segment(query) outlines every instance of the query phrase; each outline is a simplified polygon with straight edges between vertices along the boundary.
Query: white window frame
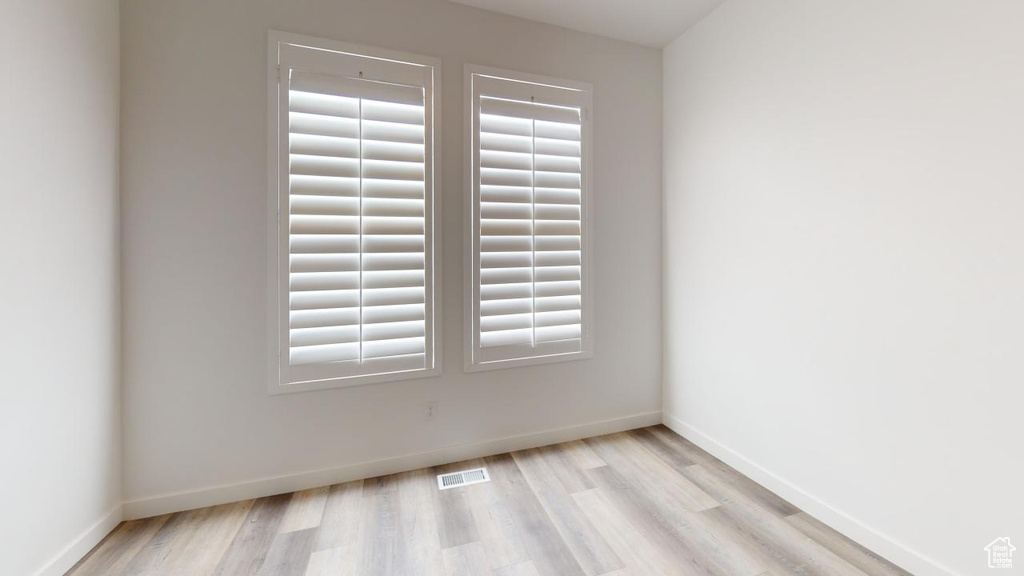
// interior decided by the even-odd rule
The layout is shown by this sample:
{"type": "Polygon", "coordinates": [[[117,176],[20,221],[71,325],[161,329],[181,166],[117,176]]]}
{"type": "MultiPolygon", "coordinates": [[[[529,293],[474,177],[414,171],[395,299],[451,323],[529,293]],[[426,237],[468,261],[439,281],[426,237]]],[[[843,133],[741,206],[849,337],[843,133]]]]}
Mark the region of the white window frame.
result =
{"type": "Polygon", "coordinates": [[[441,124],[441,60],[432,57],[277,31],[268,30],[267,150],[268,168],[267,225],[267,348],[268,394],[278,394],[337,388],[438,376],[442,373],[441,248],[441,140],[438,128],[441,124]],[[376,66],[393,66],[394,62],[424,67],[429,78],[425,91],[427,105],[425,123],[429,147],[425,186],[426,210],[425,214],[426,238],[425,257],[428,286],[426,333],[427,342],[426,365],[425,369],[330,378],[288,384],[281,370],[287,370],[288,354],[288,227],[288,148],[282,149],[280,134],[288,132],[287,100],[281,98],[280,67],[280,49],[289,45],[310,48],[360,58],[359,71],[371,77],[376,66]]]}
{"type": "Polygon", "coordinates": [[[464,371],[468,373],[517,367],[583,360],[593,358],[593,303],[594,299],[592,218],[593,208],[592,177],[593,87],[588,83],[466,63],[464,70],[464,98],[465,118],[464,161],[466,209],[468,216],[464,241],[464,284],[465,288],[464,337],[464,371]],[[567,353],[514,358],[505,360],[483,361],[477,357],[477,333],[478,269],[476,265],[479,213],[478,189],[479,175],[477,155],[479,133],[477,127],[478,96],[474,87],[474,77],[478,75],[524,83],[524,87],[535,85],[540,90],[560,90],[577,92],[582,104],[581,117],[581,157],[583,165],[581,175],[581,242],[582,254],[581,319],[582,325],[581,350],[567,353]]]}

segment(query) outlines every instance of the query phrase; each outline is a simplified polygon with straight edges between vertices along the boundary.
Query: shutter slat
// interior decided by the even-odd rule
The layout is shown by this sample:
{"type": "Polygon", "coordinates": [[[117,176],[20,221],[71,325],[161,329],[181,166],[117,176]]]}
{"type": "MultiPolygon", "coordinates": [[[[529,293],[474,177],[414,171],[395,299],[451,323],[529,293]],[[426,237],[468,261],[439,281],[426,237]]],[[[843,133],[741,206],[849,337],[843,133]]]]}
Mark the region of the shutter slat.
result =
{"type": "Polygon", "coordinates": [[[362,196],[365,198],[392,198],[423,199],[425,196],[424,182],[420,181],[394,180],[366,179],[362,183],[362,196]]]}
{"type": "Polygon", "coordinates": [[[360,150],[359,139],[297,133],[292,133],[289,138],[289,149],[292,154],[297,154],[359,158],[360,150]]]}
{"type": "Polygon", "coordinates": [[[533,340],[533,329],[521,329],[519,330],[481,332],[480,337],[480,346],[484,348],[522,344],[530,344],[533,340]]]}
{"type": "Polygon", "coordinates": [[[369,100],[363,100],[361,113],[363,120],[382,121],[407,124],[423,127],[424,123],[424,113],[421,100],[420,105],[413,105],[400,103],[369,100]]]}
{"type": "Polygon", "coordinates": [[[533,256],[532,252],[518,252],[486,252],[481,254],[480,261],[480,265],[481,269],[498,268],[528,267],[532,268],[533,264],[533,256]]]}
{"type": "Polygon", "coordinates": [[[425,204],[423,200],[419,199],[373,199],[365,198],[362,203],[363,216],[398,217],[417,217],[422,218],[424,215],[425,204]]]}
{"type": "Polygon", "coordinates": [[[535,256],[535,262],[537,267],[550,266],[580,266],[582,262],[582,256],[580,251],[576,250],[567,250],[565,251],[540,251],[535,256]]]}
{"type": "Polygon", "coordinates": [[[290,364],[295,365],[301,365],[352,360],[358,359],[359,355],[359,343],[349,343],[347,344],[337,344],[317,346],[292,347],[290,351],[290,364]]]}
{"type": "Polygon", "coordinates": [[[303,310],[354,307],[359,305],[360,295],[360,290],[324,290],[322,291],[314,291],[294,292],[290,294],[290,304],[291,310],[303,310]]]}
{"type": "Polygon", "coordinates": [[[289,113],[289,131],[293,134],[305,134],[338,137],[358,139],[360,134],[358,119],[334,117],[326,115],[296,112],[289,113]]]}
{"type": "Polygon", "coordinates": [[[535,170],[533,174],[534,183],[537,188],[545,188],[568,189],[579,190],[581,186],[581,176],[577,173],[553,172],[547,172],[535,170]]]}
{"type": "Polygon", "coordinates": [[[578,205],[567,205],[559,204],[555,205],[547,204],[536,204],[535,209],[536,218],[539,220],[574,220],[579,221],[581,218],[581,207],[578,205]]]}
{"type": "Polygon", "coordinates": [[[290,262],[290,272],[295,273],[324,272],[343,272],[359,270],[359,254],[324,254],[318,253],[316,254],[291,254],[289,258],[290,262]]]}
{"type": "Polygon", "coordinates": [[[527,313],[525,314],[517,314],[481,317],[480,322],[480,329],[484,332],[516,330],[526,328],[532,328],[533,324],[533,313],[527,313]]]}
{"type": "Polygon", "coordinates": [[[323,234],[303,234],[301,235],[291,235],[290,242],[290,254],[345,253],[355,253],[359,251],[359,235],[323,234]]]}
{"type": "Polygon", "coordinates": [[[547,327],[571,325],[579,325],[581,322],[581,311],[577,309],[575,310],[536,312],[535,321],[538,328],[543,327],[547,327]]]}
{"type": "Polygon", "coordinates": [[[407,180],[422,181],[424,177],[424,168],[423,163],[384,160],[364,159],[361,167],[363,179],[407,180]]]}
{"type": "Polygon", "coordinates": [[[488,186],[516,186],[529,187],[533,186],[533,173],[528,170],[515,170],[496,168],[480,167],[480,179],[481,185],[488,186]]]}
{"type": "Polygon", "coordinates": [[[524,203],[531,204],[533,199],[533,189],[530,187],[506,186],[491,186],[483,185],[481,188],[480,200],[486,202],[495,202],[524,203]]]}
{"type": "Polygon", "coordinates": [[[406,235],[423,234],[425,229],[425,222],[423,217],[383,217],[365,216],[362,218],[363,232],[364,236],[369,235],[406,235]]]}
{"type": "Polygon", "coordinates": [[[510,236],[490,235],[490,236],[480,236],[480,252],[520,252],[524,251],[529,252],[533,251],[534,241],[532,237],[528,236],[510,236]]]}
{"type": "Polygon", "coordinates": [[[532,153],[508,152],[481,150],[480,155],[480,166],[484,168],[513,169],[531,171],[534,166],[534,161],[532,153]]]}
{"type": "Polygon", "coordinates": [[[493,316],[511,314],[531,313],[534,309],[534,298],[515,298],[517,299],[496,300],[492,300],[481,302],[480,309],[480,316],[493,316]]]}
{"type": "Polygon", "coordinates": [[[563,251],[580,250],[582,246],[582,242],[580,236],[548,236],[538,237],[534,239],[537,252],[548,251],[563,251]]]}
{"type": "Polygon", "coordinates": [[[358,342],[360,334],[359,326],[355,325],[348,326],[333,326],[299,329],[293,329],[290,333],[290,343],[293,347],[298,346],[305,346],[331,344],[340,344],[354,342],[358,342]]]}
{"type": "Polygon", "coordinates": [[[581,205],[581,193],[579,189],[556,189],[539,187],[535,189],[536,203],[541,204],[560,204],[581,205]]]}
{"type": "Polygon", "coordinates": [[[582,327],[579,323],[574,325],[560,326],[539,327],[535,328],[536,341],[539,343],[546,342],[551,342],[581,338],[582,334],[582,327]]]}
{"type": "Polygon", "coordinates": [[[581,281],[553,281],[551,282],[536,282],[535,287],[535,293],[536,297],[575,295],[581,295],[581,281]]]}
{"type": "Polygon", "coordinates": [[[294,273],[290,275],[289,287],[292,292],[328,290],[345,290],[358,289],[360,285],[359,272],[326,272],[294,273]]]}
{"type": "Polygon", "coordinates": [[[481,220],[480,230],[482,235],[498,235],[503,236],[526,235],[532,235],[533,231],[533,224],[531,220],[514,220],[492,219],[481,220]]]}
{"type": "Polygon", "coordinates": [[[353,158],[339,158],[324,156],[315,156],[292,154],[290,165],[291,175],[298,175],[321,176],[358,178],[360,174],[359,169],[360,160],[353,158]]]}
{"type": "Polygon", "coordinates": [[[492,268],[482,269],[480,280],[482,285],[530,282],[534,280],[533,268],[526,267],[520,268],[492,268]]]}
{"type": "Polygon", "coordinates": [[[425,337],[413,337],[400,339],[377,341],[364,341],[362,354],[364,358],[376,358],[414,354],[423,354],[425,349],[425,337]]]}
{"type": "Polygon", "coordinates": [[[578,281],[582,280],[581,271],[581,266],[551,266],[547,267],[539,267],[535,268],[534,279],[538,282],[569,281],[578,281]]]}
{"type": "Polygon", "coordinates": [[[537,236],[550,235],[579,235],[581,232],[581,225],[579,220],[535,220],[534,225],[537,236]]]}
{"type": "Polygon", "coordinates": [[[421,269],[412,269],[397,271],[391,270],[383,272],[364,272],[362,275],[362,286],[364,290],[382,288],[411,287],[418,287],[425,286],[425,272],[421,269]]]}
{"type": "Polygon", "coordinates": [[[425,323],[421,320],[416,320],[412,321],[396,322],[370,324],[364,326],[362,335],[364,342],[402,339],[415,337],[422,338],[425,334],[425,323]]]}
{"type": "Polygon", "coordinates": [[[522,283],[518,284],[485,285],[480,287],[480,297],[482,301],[491,300],[503,300],[533,297],[533,285],[530,283],[522,283]]]}
{"type": "MultiPolygon", "coordinates": [[[[481,151],[494,151],[509,152],[532,153],[534,148],[534,144],[532,136],[528,135],[511,135],[487,132],[480,133],[480,147],[481,151]]],[[[553,152],[546,152],[550,154],[553,152]]]]}
{"type": "Polygon", "coordinates": [[[533,219],[533,208],[531,204],[511,203],[499,203],[481,202],[481,206],[480,210],[481,218],[488,219],[533,219]]]}
{"type": "Polygon", "coordinates": [[[419,144],[423,144],[425,133],[423,126],[394,122],[363,120],[361,124],[361,133],[364,140],[419,144]]]}
{"type": "Polygon", "coordinates": [[[358,178],[345,178],[299,175],[291,175],[290,180],[290,193],[298,195],[355,196],[359,195],[360,182],[358,178]]]}
{"type": "Polygon", "coordinates": [[[362,320],[363,324],[369,324],[395,322],[421,320],[425,320],[425,306],[421,303],[415,303],[413,304],[400,304],[384,306],[368,307],[363,309],[362,320]]]}
{"type": "Polygon", "coordinates": [[[363,290],[362,298],[363,306],[386,306],[416,304],[423,304],[425,301],[425,290],[421,287],[416,287],[412,288],[385,288],[369,290],[363,290]]]}
{"type": "Polygon", "coordinates": [[[424,144],[415,143],[408,143],[373,141],[367,140],[362,143],[362,157],[367,159],[376,160],[385,160],[423,163],[425,156],[424,144]]]}
{"type": "Polygon", "coordinates": [[[371,271],[387,271],[424,270],[425,264],[424,253],[363,253],[362,258],[362,268],[364,272],[371,271]]]}
{"type": "Polygon", "coordinates": [[[557,122],[550,122],[541,120],[537,120],[534,126],[536,139],[562,140],[579,142],[581,139],[581,128],[579,124],[573,124],[557,122]]]}
{"type": "Polygon", "coordinates": [[[568,296],[540,297],[534,300],[535,309],[538,313],[543,312],[549,312],[567,310],[578,310],[582,308],[582,301],[580,296],[576,295],[570,295],[568,296]]]}
{"type": "Polygon", "coordinates": [[[358,198],[331,196],[298,195],[293,193],[290,198],[290,207],[292,215],[335,215],[358,216],[360,204],[358,198]]]}
{"type": "Polygon", "coordinates": [[[482,133],[489,133],[501,135],[522,136],[533,136],[533,125],[530,120],[506,117],[480,113],[480,129],[482,133]]]}
{"type": "Polygon", "coordinates": [[[581,149],[581,144],[579,141],[565,140],[558,140],[538,138],[533,141],[534,152],[539,155],[562,156],[580,158],[582,154],[581,149]]]}
{"type": "Polygon", "coordinates": [[[296,329],[318,327],[358,325],[360,316],[358,308],[341,308],[339,309],[323,309],[291,311],[289,315],[289,328],[296,329]]]}
{"type": "Polygon", "coordinates": [[[579,157],[535,154],[534,161],[536,170],[547,172],[564,172],[568,173],[579,174],[581,170],[581,161],[579,157]]]}
{"type": "Polygon", "coordinates": [[[359,99],[309,92],[293,88],[289,93],[289,112],[296,113],[322,115],[348,118],[358,120],[359,116],[359,99]]]}
{"type": "Polygon", "coordinates": [[[423,253],[425,246],[425,237],[421,234],[419,235],[376,235],[363,237],[362,242],[363,253],[423,253]]]}

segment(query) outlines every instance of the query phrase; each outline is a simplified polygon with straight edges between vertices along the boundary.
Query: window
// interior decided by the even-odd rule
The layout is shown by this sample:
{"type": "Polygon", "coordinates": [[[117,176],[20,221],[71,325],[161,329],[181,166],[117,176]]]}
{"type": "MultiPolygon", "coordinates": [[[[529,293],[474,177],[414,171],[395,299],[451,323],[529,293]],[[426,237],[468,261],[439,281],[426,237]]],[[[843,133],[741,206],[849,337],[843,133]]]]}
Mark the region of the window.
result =
{"type": "Polygon", "coordinates": [[[292,35],[271,32],[269,105],[270,161],[270,304],[271,392],[278,393],[435,375],[439,369],[438,330],[435,223],[438,214],[434,194],[438,153],[433,128],[436,123],[438,62],[434,59],[292,35]]]}
{"type": "Polygon", "coordinates": [[[590,85],[472,66],[466,68],[468,145],[469,236],[467,240],[467,344],[466,367],[468,371],[585,358],[591,356],[588,227],[589,113],[591,93],[590,85]]]}

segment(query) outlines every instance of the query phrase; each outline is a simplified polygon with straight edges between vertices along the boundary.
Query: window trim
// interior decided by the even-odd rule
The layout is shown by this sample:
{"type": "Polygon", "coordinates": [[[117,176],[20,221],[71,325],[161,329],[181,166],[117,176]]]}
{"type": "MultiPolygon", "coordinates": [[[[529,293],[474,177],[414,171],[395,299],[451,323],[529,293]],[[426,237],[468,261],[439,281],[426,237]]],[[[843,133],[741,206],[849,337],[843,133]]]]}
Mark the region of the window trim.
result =
{"type": "Polygon", "coordinates": [[[268,30],[267,59],[267,203],[266,220],[267,242],[266,326],[267,362],[267,392],[273,395],[402,381],[439,376],[442,372],[442,319],[442,250],[441,201],[442,168],[440,127],[441,123],[441,61],[437,58],[273,30],[268,30]],[[431,344],[433,365],[420,370],[360,375],[288,384],[282,381],[281,362],[285,357],[287,333],[283,329],[282,294],[287,294],[287,274],[282,274],[282,242],[288,239],[287,228],[280,226],[281,182],[284,161],[279,154],[281,119],[279,64],[279,47],[288,44],[376,59],[396,61],[431,68],[430,111],[426,119],[427,134],[430,139],[431,150],[429,202],[431,209],[426,219],[430,227],[428,238],[431,243],[426,253],[431,284],[432,312],[428,336],[431,344]]]}
{"type": "Polygon", "coordinates": [[[594,202],[592,170],[593,146],[593,86],[588,83],[466,63],[464,67],[464,110],[465,126],[464,149],[464,199],[468,217],[464,215],[464,372],[470,373],[518,367],[549,364],[590,359],[594,354],[593,305],[595,289],[593,278],[593,222],[594,202]],[[501,79],[579,91],[583,96],[581,138],[583,169],[581,175],[581,189],[582,303],[581,316],[583,328],[581,340],[581,350],[577,352],[482,362],[475,361],[477,342],[474,319],[476,312],[476,263],[474,259],[478,208],[475,173],[477,132],[476,127],[474,82],[474,75],[489,76],[501,79]]]}

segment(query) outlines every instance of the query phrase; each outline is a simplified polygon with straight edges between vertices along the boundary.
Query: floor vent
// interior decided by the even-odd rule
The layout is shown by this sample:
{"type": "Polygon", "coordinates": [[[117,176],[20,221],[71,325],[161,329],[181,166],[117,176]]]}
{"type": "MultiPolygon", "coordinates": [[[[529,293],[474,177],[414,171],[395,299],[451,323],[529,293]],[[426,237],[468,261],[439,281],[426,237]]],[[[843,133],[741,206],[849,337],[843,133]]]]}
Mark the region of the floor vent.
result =
{"type": "Polygon", "coordinates": [[[490,481],[486,468],[479,468],[475,469],[437,475],[439,489],[442,490],[490,481]]]}

